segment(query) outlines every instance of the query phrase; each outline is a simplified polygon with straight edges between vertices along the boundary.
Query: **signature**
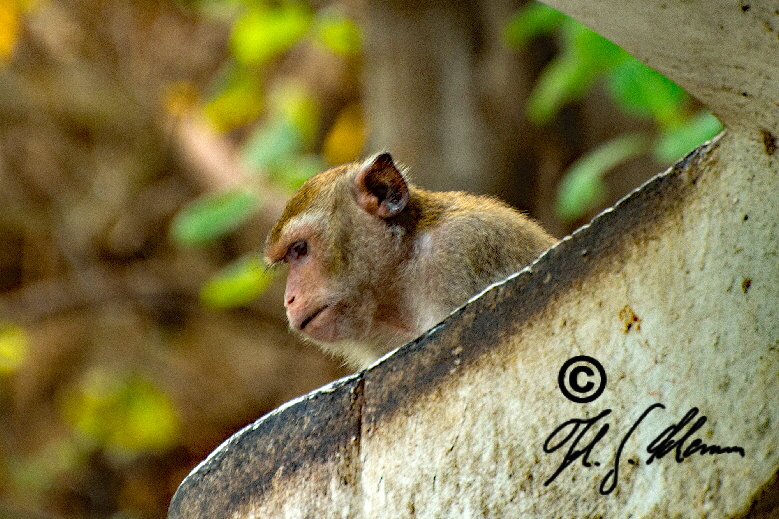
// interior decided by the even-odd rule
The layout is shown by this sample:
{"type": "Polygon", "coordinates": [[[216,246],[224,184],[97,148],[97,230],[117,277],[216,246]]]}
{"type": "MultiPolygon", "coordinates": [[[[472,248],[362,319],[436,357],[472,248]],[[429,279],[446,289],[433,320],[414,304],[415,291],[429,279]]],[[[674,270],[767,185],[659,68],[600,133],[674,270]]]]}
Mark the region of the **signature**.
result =
{"type": "MultiPolygon", "coordinates": [[[[544,486],[548,486],[569,466],[580,460],[584,468],[600,467],[601,463],[592,459],[593,449],[608,433],[610,424],[600,422],[613,412],[610,408],[591,418],[576,418],[568,420],[559,425],[545,440],[543,447],[544,453],[551,454],[567,446],[566,451],[561,462],[553,474],[544,482],[544,486]],[[594,436],[587,433],[594,432],[594,436]]],[[[673,452],[673,461],[681,463],[696,453],[700,455],[714,455],[736,453],[745,456],[744,448],[737,446],[722,447],[714,444],[706,444],[698,438],[690,438],[708,421],[705,415],[698,416],[700,410],[694,406],[679,421],[668,426],[645,447],[649,456],[645,464],[650,464],[673,452]]],[[[601,481],[598,490],[601,495],[608,495],[616,488],[619,476],[620,462],[626,443],[642,422],[656,409],[665,409],[664,405],[655,402],[647,408],[631,426],[621,440],[614,455],[613,464],[601,481]]],[[[626,459],[627,463],[635,465],[639,462],[634,459],[626,459]]]]}

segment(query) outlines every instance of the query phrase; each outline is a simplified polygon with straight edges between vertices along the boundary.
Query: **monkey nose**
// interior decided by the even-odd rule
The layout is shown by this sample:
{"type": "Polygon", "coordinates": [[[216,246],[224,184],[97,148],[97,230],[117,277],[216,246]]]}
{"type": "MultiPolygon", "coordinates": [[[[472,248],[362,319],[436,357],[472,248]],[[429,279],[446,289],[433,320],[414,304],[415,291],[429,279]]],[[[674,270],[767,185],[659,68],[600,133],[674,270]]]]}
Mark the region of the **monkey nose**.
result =
{"type": "Polygon", "coordinates": [[[289,307],[295,300],[295,295],[290,295],[285,298],[285,306],[289,307]]]}

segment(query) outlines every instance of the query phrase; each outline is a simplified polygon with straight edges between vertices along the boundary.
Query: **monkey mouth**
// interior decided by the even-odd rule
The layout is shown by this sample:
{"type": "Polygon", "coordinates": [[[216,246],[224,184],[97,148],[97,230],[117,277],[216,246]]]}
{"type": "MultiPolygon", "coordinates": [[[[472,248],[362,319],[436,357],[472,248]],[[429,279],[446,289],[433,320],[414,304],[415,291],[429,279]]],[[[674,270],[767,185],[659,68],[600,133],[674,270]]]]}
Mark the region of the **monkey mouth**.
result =
{"type": "Polygon", "coordinates": [[[305,329],[314,319],[326,309],[330,305],[324,305],[316,310],[301,322],[300,327],[301,331],[305,329]]]}

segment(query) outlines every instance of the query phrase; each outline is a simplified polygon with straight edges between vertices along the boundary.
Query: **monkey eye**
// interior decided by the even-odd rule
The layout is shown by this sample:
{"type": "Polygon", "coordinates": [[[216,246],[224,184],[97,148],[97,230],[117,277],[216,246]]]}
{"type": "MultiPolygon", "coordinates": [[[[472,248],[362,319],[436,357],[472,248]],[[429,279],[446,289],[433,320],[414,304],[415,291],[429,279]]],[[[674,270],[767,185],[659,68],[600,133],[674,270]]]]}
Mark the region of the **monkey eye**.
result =
{"type": "Polygon", "coordinates": [[[287,253],[285,260],[298,260],[303,257],[307,255],[308,251],[308,245],[306,241],[297,241],[290,246],[287,253]]]}

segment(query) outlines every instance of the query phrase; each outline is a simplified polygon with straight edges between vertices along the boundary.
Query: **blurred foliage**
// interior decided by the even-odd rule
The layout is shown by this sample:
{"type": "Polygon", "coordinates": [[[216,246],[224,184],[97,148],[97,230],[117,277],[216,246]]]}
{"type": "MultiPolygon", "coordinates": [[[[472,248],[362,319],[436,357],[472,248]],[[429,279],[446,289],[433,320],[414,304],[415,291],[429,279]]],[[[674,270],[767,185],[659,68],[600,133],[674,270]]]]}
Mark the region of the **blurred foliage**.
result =
{"type": "Polygon", "coordinates": [[[289,83],[273,92],[270,110],[263,124],[259,126],[251,133],[244,146],[243,153],[244,162],[254,171],[264,171],[273,182],[291,191],[297,189],[306,179],[323,168],[325,163],[318,156],[310,154],[319,124],[319,108],[314,97],[298,84],[289,83]]]}
{"type": "Polygon", "coordinates": [[[243,12],[234,23],[231,35],[231,47],[232,55],[238,63],[249,66],[256,66],[265,64],[289,49],[310,30],[313,18],[313,14],[311,8],[300,1],[288,1],[273,5],[263,2],[247,3],[243,12]]]}
{"type": "Polygon", "coordinates": [[[0,0],[0,208],[0,517],[163,517],[172,492],[190,468],[240,425],[286,401],[345,372],[315,350],[301,350],[274,308],[259,304],[243,312],[211,311],[249,303],[266,287],[272,276],[256,253],[257,233],[235,231],[269,202],[329,162],[322,150],[335,125],[355,132],[334,155],[358,154],[363,135],[361,113],[350,108],[356,96],[331,99],[325,95],[356,77],[343,63],[352,64],[361,44],[357,25],[338,8],[313,8],[308,2],[252,2],[240,0],[135,2],[79,0],[0,0]],[[274,51],[264,57],[242,43],[240,30],[271,30],[250,25],[260,15],[286,26],[274,35],[274,51]],[[341,67],[324,90],[310,72],[330,69],[316,61],[323,56],[341,67]],[[296,18],[303,20],[295,39],[283,41],[296,18]],[[205,118],[224,133],[219,138],[202,126],[205,118]],[[184,203],[209,186],[219,186],[189,204],[184,203]],[[242,170],[234,153],[237,146],[246,166],[242,170]],[[196,288],[212,272],[214,278],[196,288]]]}
{"type": "MultiPolygon", "coordinates": [[[[227,131],[252,123],[263,113],[269,69],[287,53],[307,45],[313,45],[343,56],[356,56],[361,50],[361,35],[358,25],[334,5],[316,11],[308,2],[290,0],[279,2],[222,0],[224,4],[233,5],[238,4],[239,13],[233,22],[230,40],[231,58],[215,83],[211,97],[204,107],[204,113],[217,129],[227,131]]],[[[319,124],[315,114],[310,114],[306,123],[310,126],[319,124]]],[[[212,9],[218,2],[213,0],[205,3],[212,9]]],[[[275,96],[284,95],[274,91],[275,96]]]]}
{"type": "Polygon", "coordinates": [[[266,267],[262,258],[258,256],[251,256],[239,260],[227,266],[204,285],[201,291],[201,300],[208,308],[229,308],[248,304],[256,298],[267,287],[274,277],[273,272],[266,267]]]}
{"type": "MultiPolygon", "coordinates": [[[[338,113],[328,128],[323,128],[320,102],[306,83],[278,71],[282,63],[298,54],[313,51],[330,53],[345,60],[358,58],[363,44],[359,26],[335,4],[317,9],[309,2],[293,0],[272,1],[258,0],[203,0],[195,4],[210,16],[228,17],[231,21],[230,58],[214,82],[201,111],[213,127],[222,132],[242,131],[241,156],[249,171],[260,173],[285,191],[292,192],[311,176],[329,165],[355,160],[361,151],[365,136],[362,112],[353,105],[348,105],[338,113]]],[[[176,242],[185,246],[200,245],[219,239],[240,226],[259,209],[261,196],[248,187],[228,192],[206,195],[182,210],[174,220],[171,233],[176,242]]],[[[206,283],[201,292],[202,302],[211,308],[228,308],[247,304],[267,286],[270,275],[264,272],[256,258],[242,258],[230,265],[206,283]]],[[[173,90],[169,111],[174,113],[182,98],[186,98],[186,89],[173,90]]]]}
{"type": "Polygon", "coordinates": [[[92,455],[101,452],[120,464],[131,462],[135,457],[169,448],[179,443],[180,422],[168,397],[149,380],[135,373],[118,373],[95,367],[83,377],[80,384],[70,390],[63,398],[61,414],[71,425],[70,433],[53,437],[31,455],[12,454],[4,460],[5,480],[16,488],[16,495],[30,500],[29,507],[34,508],[36,500],[55,485],[56,481],[66,473],[82,470],[92,455]]]}
{"type": "Polygon", "coordinates": [[[192,202],[178,212],[171,225],[171,233],[177,243],[183,246],[198,246],[214,241],[228,234],[242,225],[254,212],[260,205],[258,197],[255,193],[243,188],[239,188],[227,191],[207,194],[192,202]]]}
{"type": "Polygon", "coordinates": [[[607,190],[602,178],[604,172],[633,156],[639,151],[648,149],[650,142],[645,134],[626,134],[610,140],[591,152],[578,159],[568,170],[558,187],[560,193],[557,203],[557,212],[561,219],[568,221],[572,221],[587,213],[591,208],[605,201],[607,190]]]}
{"type": "Polygon", "coordinates": [[[344,108],[339,114],[327,135],[323,145],[323,154],[328,164],[342,164],[353,160],[360,152],[366,137],[363,114],[359,103],[353,103],[344,108]]]}
{"type": "Polygon", "coordinates": [[[67,437],[56,438],[50,441],[36,452],[28,456],[10,456],[5,461],[6,478],[10,484],[16,487],[16,495],[22,502],[27,501],[29,508],[34,509],[35,501],[55,484],[56,479],[64,473],[77,470],[85,464],[87,459],[86,451],[72,435],[67,437]]]}
{"type": "Polygon", "coordinates": [[[166,395],[150,381],[136,373],[118,373],[101,368],[96,368],[86,374],[77,386],[64,399],[63,414],[86,440],[120,458],[129,458],[143,451],[164,449],[175,444],[178,438],[179,421],[172,404],[166,395]]]}
{"type": "Polygon", "coordinates": [[[3,0],[0,4],[0,66],[6,63],[12,55],[19,35],[20,18],[24,12],[31,7],[32,0],[3,0]]]}
{"type": "Polygon", "coordinates": [[[251,122],[260,115],[263,107],[262,100],[262,86],[258,78],[251,74],[246,68],[235,63],[231,63],[226,66],[215,82],[218,93],[210,99],[203,109],[205,116],[218,130],[225,131],[242,126],[251,122]]]}
{"type": "Polygon", "coordinates": [[[668,163],[681,157],[702,142],[716,135],[723,127],[709,112],[692,110],[691,98],[679,86],[638,61],[623,50],[578,22],[543,4],[532,2],[519,11],[507,25],[505,37],[508,44],[520,48],[527,45],[531,39],[543,35],[554,34],[559,38],[560,52],[543,70],[528,101],[527,112],[529,119],[539,124],[549,123],[567,103],[579,99],[593,87],[597,80],[604,80],[611,97],[619,108],[628,113],[651,120],[656,128],[653,135],[620,135],[596,148],[580,159],[566,172],[559,186],[556,211],[561,220],[570,221],[578,219],[602,202],[606,189],[604,175],[618,164],[650,152],[659,161],[668,163]]]}
{"type": "Polygon", "coordinates": [[[361,30],[355,21],[347,17],[339,10],[333,7],[329,7],[322,10],[316,19],[315,32],[315,41],[334,52],[343,56],[353,56],[358,54],[362,47],[362,41],[361,30]]]}
{"type": "Polygon", "coordinates": [[[79,382],[63,394],[60,403],[60,415],[71,425],[67,432],[53,435],[42,445],[30,453],[16,452],[6,453],[1,470],[4,484],[13,488],[16,503],[34,511],[40,504],[40,500],[70,474],[85,473],[90,462],[96,456],[105,456],[118,466],[124,466],[152,452],[160,453],[180,443],[180,420],[169,397],[150,380],[137,373],[113,371],[97,366],[82,376],[79,382]]]}
{"type": "Polygon", "coordinates": [[[0,375],[12,373],[23,363],[27,356],[29,346],[28,343],[29,340],[26,332],[22,327],[12,324],[0,324],[0,375]]]}

